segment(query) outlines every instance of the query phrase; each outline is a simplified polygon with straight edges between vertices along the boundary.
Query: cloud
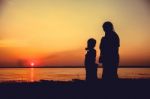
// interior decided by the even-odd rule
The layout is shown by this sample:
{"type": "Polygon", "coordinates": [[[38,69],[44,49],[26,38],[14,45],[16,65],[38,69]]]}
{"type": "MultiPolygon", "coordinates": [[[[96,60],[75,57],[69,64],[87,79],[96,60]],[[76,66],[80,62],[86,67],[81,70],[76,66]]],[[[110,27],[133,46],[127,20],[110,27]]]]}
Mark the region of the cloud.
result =
{"type": "Polygon", "coordinates": [[[0,0],[0,4],[3,4],[4,0],[0,0]]]}
{"type": "Polygon", "coordinates": [[[83,65],[84,51],[83,49],[75,49],[73,50],[69,50],[56,53],[49,55],[46,57],[42,59],[44,63],[43,62],[44,65],[57,66],[63,66],[61,65],[66,66],[79,66],[83,65]]]}
{"type": "Polygon", "coordinates": [[[150,5],[150,0],[146,0],[148,4],[149,3],[150,5]]]}
{"type": "Polygon", "coordinates": [[[0,0],[0,10],[1,10],[5,2],[5,0],[0,0]]]}
{"type": "Polygon", "coordinates": [[[150,0],[145,0],[145,3],[148,4],[149,9],[150,7],[150,0]]]}
{"type": "Polygon", "coordinates": [[[9,0],[0,0],[0,16],[3,10],[5,5],[11,1],[9,0]]]}

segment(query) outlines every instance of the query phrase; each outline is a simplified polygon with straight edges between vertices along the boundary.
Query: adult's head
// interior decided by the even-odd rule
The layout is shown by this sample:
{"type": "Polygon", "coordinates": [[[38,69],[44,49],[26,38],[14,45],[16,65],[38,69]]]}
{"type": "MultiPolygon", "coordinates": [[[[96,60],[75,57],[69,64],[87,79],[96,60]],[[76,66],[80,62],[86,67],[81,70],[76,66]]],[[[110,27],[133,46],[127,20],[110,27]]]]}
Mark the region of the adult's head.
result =
{"type": "Polygon", "coordinates": [[[114,32],[114,28],[113,24],[109,21],[105,22],[103,25],[103,29],[106,33],[110,32],[114,32]]]}
{"type": "Polygon", "coordinates": [[[86,50],[89,50],[94,48],[96,44],[96,40],[94,38],[90,38],[87,42],[87,46],[86,50]]]}

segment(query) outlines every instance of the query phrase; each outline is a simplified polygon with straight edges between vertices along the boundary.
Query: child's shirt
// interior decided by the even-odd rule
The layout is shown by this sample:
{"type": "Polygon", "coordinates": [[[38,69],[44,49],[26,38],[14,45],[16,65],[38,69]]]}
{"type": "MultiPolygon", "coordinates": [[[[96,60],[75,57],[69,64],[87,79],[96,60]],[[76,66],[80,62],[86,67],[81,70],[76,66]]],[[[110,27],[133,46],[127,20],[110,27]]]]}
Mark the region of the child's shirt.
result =
{"type": "Polygon", "coordinates": [[[96,59],[96,50],[95,49],[92,49],[88,50],[85,56],[85,63],[84,63],[86,67],[88,67],[92,65],[93,65],[97,64],[95,63],[96,59]]]}

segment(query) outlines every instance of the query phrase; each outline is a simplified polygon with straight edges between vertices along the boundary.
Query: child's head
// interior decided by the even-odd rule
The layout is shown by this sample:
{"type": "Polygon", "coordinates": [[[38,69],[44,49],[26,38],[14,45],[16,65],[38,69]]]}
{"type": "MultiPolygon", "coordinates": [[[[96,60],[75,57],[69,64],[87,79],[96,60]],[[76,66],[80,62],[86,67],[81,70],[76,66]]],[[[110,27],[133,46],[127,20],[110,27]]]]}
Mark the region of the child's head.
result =
{"type": "Polygon", "coordinates": [[[96,44],[96,40],[94,38],[90,38],[87,42],[87,46],[86,50],[89,50],[94,48],[96,44]]]}

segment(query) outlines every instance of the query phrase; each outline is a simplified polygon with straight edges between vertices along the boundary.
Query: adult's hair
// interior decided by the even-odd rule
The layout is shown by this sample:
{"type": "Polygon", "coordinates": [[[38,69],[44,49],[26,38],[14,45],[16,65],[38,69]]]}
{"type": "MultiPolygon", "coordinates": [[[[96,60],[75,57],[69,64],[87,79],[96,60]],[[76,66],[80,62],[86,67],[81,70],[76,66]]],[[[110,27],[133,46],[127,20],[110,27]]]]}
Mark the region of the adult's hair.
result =
{"type": "Polygon", "coordinates": [[[113,24],[109,21],[107,21],[103,24],[103,28],[105,32],[108,32],[113,31],[114,32],[115,31],[114,28],[113,24]]]}

